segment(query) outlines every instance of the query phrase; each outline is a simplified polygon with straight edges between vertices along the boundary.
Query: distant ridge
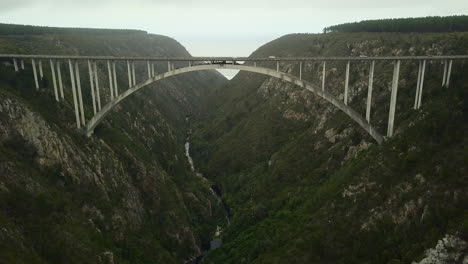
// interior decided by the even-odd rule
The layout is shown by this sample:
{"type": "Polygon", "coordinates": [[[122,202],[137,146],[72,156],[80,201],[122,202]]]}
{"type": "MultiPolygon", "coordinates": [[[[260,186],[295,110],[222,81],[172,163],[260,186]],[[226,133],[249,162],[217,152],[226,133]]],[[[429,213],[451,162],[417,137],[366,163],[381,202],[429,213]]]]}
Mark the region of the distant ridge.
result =
{"type": "Polygon", "coordinates": [[[142,30],[124,29],[112,29],[90,28],[76,28],[58,27],[36,26],[29,25],[9,24],[0,23],[0,35],[33,35],[56,34],[80,34],[78,33],[87,34],[97,34],[101,35],[106,34],[133,34],[138,33],[147,34],[147,32],[142,30]]]}
{"type": "Polygon", "coordinates": [[[336,32],[402,32],[406,33],[419,32],[463,32],[468,31],[468,16],[464,15],[458,16],[449,16],[443,17],[437,16],[414,18],[401,18],[391,19],[369,20],[351,23],[346,23],[323,28],[323,33],[336,32]]]}

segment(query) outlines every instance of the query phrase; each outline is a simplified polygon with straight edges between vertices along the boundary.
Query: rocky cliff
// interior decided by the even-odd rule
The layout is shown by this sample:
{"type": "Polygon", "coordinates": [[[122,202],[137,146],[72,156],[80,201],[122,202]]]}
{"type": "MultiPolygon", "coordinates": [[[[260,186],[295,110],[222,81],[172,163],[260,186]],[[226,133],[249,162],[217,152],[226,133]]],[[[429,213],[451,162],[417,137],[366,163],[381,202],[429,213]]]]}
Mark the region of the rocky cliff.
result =
{"type": "MultiPolygon", "coordinates": [[[[61,68],[65,86],[65,102],[56,103],[52,92],[50,71],[45,67],[45,79],[41,81],[41,91],[35,91],[29,61],[24,71],[16,74],[8,61],[3,61],[0,67],[0,263],[181,263],[201,254],[201,243],[207,243],[216,228],[216,219],[222,216],[207,184],[194,175],[184,155],[184,146],[188,125],[185,117],[198,111],[201,96],[226,80],[216,72],[190,74],[153,85],[126,100],[97,128],[93,137],[87,139],[75,128],[70,86],[66,67],[61,68]]],[[[136,56],[189,56],[185,48],[172,39],[139,31],[58,32],[36,34],[0,36],[0,53],[136,56]]],[[[91,98],[86,74],[82,74],[84,87],[83,93],[87,119],[92,116],[91,98]]],[[[101,66],[99,70],[102,100],[109,101],[105,67],[101,66]]],[[[119,65],[118,70],[119,91],[126,88],[126,65],[119,65]]],[[[145,66],[137,64],[137,78],[145,75],[145,66]]],[[[155,69],[162,72],[164,65],[159,63],[155,69]]],[[[85,64],[80,70],[85,73],[85,64]]]]}
{"type": "MultiPolygon", "coordinates": [[[[468,201],[466,151],[467,130],[466,123],[466,63],[456,63],[450,88],[441,88],[443,66],[438,62],[429,62],[425,83],[422,109],[413,110],[418,65],[413,62],[402,62],[396,117],[396,135],[379,145],[345,114],[309,92],[272,78],[241,72],[228,84],[214,91],[203,115],[199,117],[193,142],[194,157],[202,172],[218,184],[233,216],[224,236],[224,245],[206,257],[205,263],[411,263],[454,263],[466,261],[467,220],[466,205],[468,201]],[[444,250],[456,249],[455,258],[446,258],[446,262],[429,262],[425,259],[437,248],[444,250]],[[439,241],[457,241],[444,249],[438,245],[439,241]]],[[[466,33],[438,34],[357,33],[316,34],[289,35],[268,43],[253,53],[251,57],[352,56],[418,55],[468,54],[468,37],[466,33]]],[[[371,122],[382,134],[386,132],[393,64],[377,62],[372,103],[371,122]]],[[[369,63],[351,63],[350,94],[350,105],[360,113],[365,114],[369,63]]],[[[326,89],[339,98],[343,99],[345,63],[327,63],[326,89]]],[[[304,63],[303,78],[320,85],[321,63],[304,63]]],[[[299,63],[280,63],[280,70],[298,76],[299,63]]],[[[276,64],[256,64],[276,69],[276,64]]]]}

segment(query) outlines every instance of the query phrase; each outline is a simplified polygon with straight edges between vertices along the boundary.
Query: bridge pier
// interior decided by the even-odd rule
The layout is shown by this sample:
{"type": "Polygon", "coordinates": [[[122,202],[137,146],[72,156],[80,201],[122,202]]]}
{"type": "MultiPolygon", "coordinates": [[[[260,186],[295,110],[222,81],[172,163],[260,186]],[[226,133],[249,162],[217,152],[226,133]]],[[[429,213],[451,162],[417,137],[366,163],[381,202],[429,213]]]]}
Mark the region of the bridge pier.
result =
{"type": "Polygon", "coordinates": [[[97,107],[100,112],[101,108],[100,91],[99,84],[98,71],[97,62],[95,61],[93,62],[94,70],[95,84],[96,84],[95,88],[96,92],[97,102],[97,107]]]}
{"type": "Polygon", "coordinates": [[[279,61],[277,61],[277,72],[279,72],[279,61]]]}
{"type": "Polygon", "coordinates": [[[76,80],[78,96],[79,108],[81,116],[81,121],[84,126],[86,124],[85,119],[84,113],[84,109],[82,97],[81,81],[80,79],[79,66],[78,61],[75,61],[75,68],[76,80]]]}
{"type": "Polygon", "coordinates": [[[133,80],[132,80],[133,82],[133,86],[137,85],[136,84],[136,80],[135,67],[135,63],[136,62],[132,61],[132,74],[133,80]]]}
{"type": "Polygon", "coordinates": [[[64,96],[63,85],[61,73],[61,63],[58,59],[57,62],[57,69],[58,79],[60,91],[60,96],[63,102],[64,99],[64,96]]]}
{"type": "Polygon", "coordinates": [[[325,86],[326,72],[326,61],[323,61],[322,77],[322,92],[326,91],[325,90],[325,86]]]}
{"type": "Polygon", "coordinates": [[[57,102],[59,102],[58,91],[57,87],[56,76],[55,72],[54,63],[52,59],[49,60],[50,64],[51,72],[53,81],[53,85],[55,98],[57,102]]]}
{"type": "Polygon", "coordinates": [[[400,60],[397,60],[394,65],[394,70],[393,75],[392,86],[390,104],[387,135],[388,137],[392,137],[393,136],[394,124],[395,110],[397,98],[398,84],[399,80],[400,60]]]}
{"type": "Polygon", "coordinates": [[[114,93],[115,97],[117,97],[119,93],[118,92],[118,84],[116,74],[116,63],[114,60],[112,63],[113,74],[114,88],[114,93]]]}
{"type": "Polygon", "coordinates": [[[127,66],[128,80],[129,88],[133,87],[132,86],[132,81],[131,72],[131,68],[129,60],[127,60],[127,66]]]}
{"type": "Polygon", "coordinates": [[[24,70],[25,70],[25,66],[23,58],[21,61],[21,69],[24,70]]]}
{"type": "Polygon", "coordinates": [[[93,112],[94,116],[97,112],[96,102],[95,97],[94,84],[94,80],[93,73],[92,64],[90,60],[87,61],[88,66],[89,76],[91,92],[92,100],[93,112]]]}
{"type": "Polygon", "coordinates": [[[442,87],[446,86],[445,85],[447,76],[447,60],[444,60],[444,67],[443,72],[442,87]]]}
{"type": "Polygon", "coordinates": [[[114,99],[114,93],[113,84],[113,80],[112,80],[113,78],[112,73],[111,64],[109,60],[107,60],[108,74],[109,84],[110,94],[111,100],[114,99]]]}
{"type": "Polygon", "coordinates": [[[254,61],[254,67],[257,67],[257,63],[258,62],[254,61]]]}
{"type": "Polygon", "coordinates": [[[147,65],[148,75],[148,79],[151,78],[151,68],[150,63],[151,62],[147,61],[147,65]]]}
{"type": "Polygon", "coordinates": [[[37,73],[35,61],[33,58],[32,61],[33,73],[35,82],[36,90],[39,90],[39,86],[37,73]]]}
{"type": "Polygon", "coordinates": [[[153,62],[151,65],[151,70],[152,72],[151,77],[154,77],[155,75],[155,65],[153,62]]]}
{"type": "Polygon", "coordinates": [[[81,128],[80,117],[79,113],[78,106],[77,94],[75,84],[75,76],[73,66],[71,59],[68,60],[69,65],[70,75],[72,90],[74,106],[76,121],[78,129],[79,128],[81,128]]]}
{"type": "Polygon", "coordinates": [[[43,73],[42,60],[39,60],[39,68],[40,78],[42,81],[43,78],[44,73],[43,75],[43,73]]]}
{"type": "Polygon", "coordinates": [[[451,76],[452,66],[452,60],[449,61],[447,76],[445,86],[447,89],[449,86],[451,76]]]}
{"type": "Polygon", "coordinates": [[[374,75],[375,61],[371,61],[370,66],[369,74],[368,91],[366,107],[366,120],[370,123],[371,104],[372,100],[373,81],[374,75]]]}
{"type": "Polygon", "coordinates": [[[18,72],[19,71],[17,62],[16,58],[13,59],[13,63],[15,71],[16,72],[18,72]]]}
{"type": "Polygon", "coordinates": [[[418,100],[417,109],[419,109],[421,105],[422,95],[423,88],[424,84],[425,71],[426,65],[426,60],[423,60],[422,69],[420,85],[419,90],[418,96],[418,100]]]}
{"type": "Polygon", "coordinates": [[[348,61],[346,65],[346,72],[345,83],[344,100],[345,105],[349,104],[348,103],[348,97],[349,81],[349,75],[350,65],[350,61],[348,61]]]}

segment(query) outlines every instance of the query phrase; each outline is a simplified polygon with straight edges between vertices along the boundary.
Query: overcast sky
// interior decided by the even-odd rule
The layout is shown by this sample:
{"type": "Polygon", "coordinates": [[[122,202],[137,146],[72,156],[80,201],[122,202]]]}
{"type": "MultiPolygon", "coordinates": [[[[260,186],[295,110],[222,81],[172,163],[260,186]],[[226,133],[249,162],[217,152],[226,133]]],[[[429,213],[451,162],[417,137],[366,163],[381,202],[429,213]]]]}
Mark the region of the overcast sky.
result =
{"type": "Polygon", "coordinates": [[[48,26],[69,27],[124,28],[145,30],[149,32],[173,37],[184,45],[193,56],[247,56],[264,43],[289,33],[317,33],[327,26],[340,23],[382,18],[457,15],[468,15],[468,0],[361,0],[357,1],[345,0],[0,0],[0,22],[48,26]]]}

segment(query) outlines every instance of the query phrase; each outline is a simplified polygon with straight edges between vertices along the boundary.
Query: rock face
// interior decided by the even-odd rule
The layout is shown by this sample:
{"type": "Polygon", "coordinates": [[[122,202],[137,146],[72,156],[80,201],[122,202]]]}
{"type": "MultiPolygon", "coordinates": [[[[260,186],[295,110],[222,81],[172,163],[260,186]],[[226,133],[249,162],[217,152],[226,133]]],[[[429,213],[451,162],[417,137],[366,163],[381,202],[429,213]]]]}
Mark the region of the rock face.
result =
{"type": "MultiPolygon", "coordinates": [[[[396,115],[396,136],[379,145],[346,115],[325,101],[311,93],[273,78],[241,72],[227,85],[210,95],[208,114],[199,119],[199,130],[195,130],[193,138],[194,160],[204,175],[219,185],[233,214],[231,226],[227,228],[223,246],[205,259],[206,263],[366,263],[379,264],[410,263],[419,259],[427,248],[433,245],[448,233],[467,232],[465,210],[468,197],[466,163],[459,153],[466,153],[462,146],[466,139],[467,125],[458,126],[464,119],[466,77],[458,78],[452,92],[445,93],[440,87],[440,63],[430,62],[431,71],[426,73],[423,108],[418,112],[413,109],[418,66],[411,62],[405,62],[401,68],[396,115]]],[[[251,57],[361,56],[467,54],[468,33],[442,34],[338,33],[334,34],[296,34],[284,36],[257,49],[251,57]]],[[[378,62],[376,66],[370,122],[381,134],[385,134],[387,128],[392,70],[392,65],[378,62]]],[[[351,61],[348,104],[363,116],[366,112],[369,64],[351,61]]],[[[327,62],[325,89],[336,97],[343,99],[346,62],[327,62]]],[[[322,74],[322,62],[303,62],[302,78],[320,86],[322,74]]],[[[280,71],[299,76],[299,62],[281,62],[280,71]]],[[[276,64],[264,62],[256,65],[276,69],[276,64]]],[[[466,71],[466,65],[459,68],[466,71]]]]}
{"type": "Polygon", "coordinates": [[[447,234],[445,237],[438,241],[435,247],[426,251],[425,256],[421,261],[417,262],[413,262],[413,264],[435,264],[458,263],[464,264],[468,263],[468,255],[467,251],[468,249],[467,242],[462,240],[457,236],[447,234]]]}
{"type": "MultiPolygon", "coordinates": [[[[46,68],[40,91],[35,92],[28,63],[24,72],[17,74],[7,65],[0,65],[0,249],[0,258],[8,263],[120,263],[124,261],[132,263],[178,263],[201,254],[201,245],[216,228],[216,203],[206,183],[194,175],[184,155],[184,140],[187,129],[186,116],[197,112],[202,95],[225,80],[218,73],[210,72],[189,75],[148,88],[122,103],[97,129],[91,138],[87,138],[75,128],[67,76],[62,69],[66,92],[65,102],[55,103],[49,73],[46,68]]],[[[59,53],[87,55],[95,48],[101,49],[100,55],[171,56],[189,56],[181,45],[167,37],[134,33],[94,35],[84,38],[78,35],[69,34],[5,37],[0,36],[1,41],[14,44],[21,53],[59,53]]],[[[91,117],[90,90],[84,85],[83,93],[87,121],[91,117]]],[[[120,89],[124,89],[124,72],[119,72],[120,89]]],[[[102,98],[104,105],[108,98],[107,89],[102,88],[102,98]]],[[[100,83],[105,83],[104,68],[100,68],[100,83]]],[[[137,77],[145,74],[142,66],[137,77]]],[[[0,49],[0,53],[11,53],[0,49]]],[[[157,69],[162,71],[162,64],[157,69]]]]}

